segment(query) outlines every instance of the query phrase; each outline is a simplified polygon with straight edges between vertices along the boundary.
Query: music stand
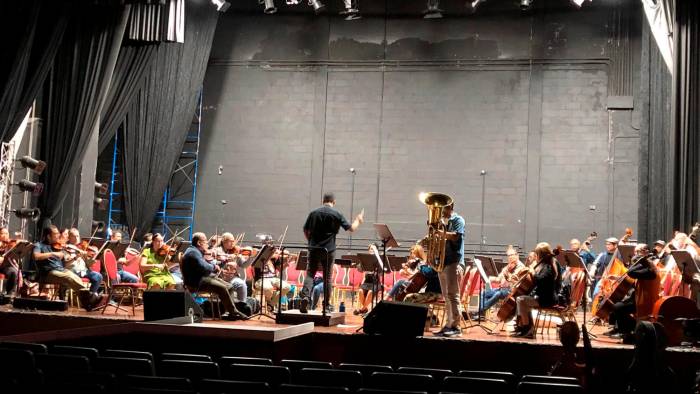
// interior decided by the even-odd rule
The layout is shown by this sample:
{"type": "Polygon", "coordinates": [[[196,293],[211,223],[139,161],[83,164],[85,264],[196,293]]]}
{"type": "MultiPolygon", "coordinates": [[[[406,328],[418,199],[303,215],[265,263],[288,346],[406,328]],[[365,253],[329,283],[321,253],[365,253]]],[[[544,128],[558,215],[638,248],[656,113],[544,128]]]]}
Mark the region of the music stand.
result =
{"type": "Polygon", "coordinates": [[[392,272],[394,283],[396,283],[396,272],[400,272],[403,268],[403,264],[407,263],[408,259],[407,257],[391,256],[387,256],[387,262],[389,267],[392,272]]]}
{"type": "MultiPolygon", "coordinates": [[[[491,288],[490,281],[490,277],[494,276],[498,276],[497,269],[495,263],[491,257],[479,255],[475,255],[474,259],[474,263],[482,279],[480,284],[479,303],[477,310],[477,320],[475,324],[470,317],[469,320],[471,324],[467,328],[477,326],[481,328],[486,332],[490,334],[493,333],[493,329],[481,324],[482,318],[481,312],[484,300],[483,300],[486,284],[491,288]]],[[[467,315],[468,317],[468,310],[467,315]]]]}
{"type": "MultiPolygon", "coordinates": [[[[382,243],[382,261],[386,262],[386,255],[387,247],[392,248],[397,248],[401,246],[396,240],[387,225],[382,223],[374,223],[373,226],[378,236],[382,243]]],[[[380,288],[381,297],[383,300],[384,292],[384,265],[382,265],[382,272],[380,288]]],[[[375,299],[373,299],[374,304],[375,299]]]]}
{"type": "MultiPolygon", "coordinates": [[[[585,283],[584,290],[581,301],[581,305],[583,310],[583,321],[582,325],[585,325],[587,321],[586,315],[587,303],[587,297],[589,288],[593,281],[583,260],[579,253],[577,251],[569,250],[565,250],[556,257],[562,256],[562,267],[579,268],[584,272],[585,278],[585,283]]],[[[595,339],[598,337],[587,329],[589,336],[595,339]]],[[[621,245],[624,246],[631,246],[629,245],[621,245]]]]}
{"type": "Polygon", "coordinates": [[[633,245],[623,244],[618,246],[617,248],[622,260],[622,261],[626,267],[629,267],[631,261],[634,256],[634,250],[636,246],[637,245],[633,245]]]}
{"type": "MultiPolygon", "coordinates": [[[[260,319],[260,317],[264,316],[272,319],[276,318],[265,311],[266,306],[264,302],[264,265],[269,261],[272,256],[274,252],[274,248],[270,244],[265,244],[260,250],[257,255],[253,257],[253,261],[250,265],[254,267],[259,268],[261,273],[260,304],[260,311],[251,315],[249,318],[250,319],[256,316],[260,319]]],[[[255,278],[253,278],[253,287],[255,282],[255,278]]],[[[281,299],[281,293],[280,296],[281,299]]]]}
{"type": "MultiPolygon", "coordinates": [[[[374,272],[376,276],[375,281],[375,289],[374,293],[376,293],[379,288],[380,284],[379,273],[383,272],[384,266],[378,253],[358,253],[357,255],[360,260],[360,266],[364,274],[366,272],[374,272]]],[[[376,294],[373,294],[372,305],[374,308],[376,299],[376,294]]]]}
{"type": "Polygon", "coordinates": [[[682,281],[688,284],[692,283],[694,275],[700,271],[694,259],[690,253],[684,250],[675,250],[670,252],[675,261],[677,266],[682,274],[682,281]]]}

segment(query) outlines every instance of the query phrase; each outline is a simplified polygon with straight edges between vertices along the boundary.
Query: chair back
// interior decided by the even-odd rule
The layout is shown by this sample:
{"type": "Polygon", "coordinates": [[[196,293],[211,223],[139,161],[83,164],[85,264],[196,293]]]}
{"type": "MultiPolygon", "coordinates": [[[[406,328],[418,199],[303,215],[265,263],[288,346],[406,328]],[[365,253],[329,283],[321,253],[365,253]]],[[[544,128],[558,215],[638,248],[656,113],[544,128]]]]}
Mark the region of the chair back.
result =
{"type": "Polygon", "coordinates": [[[115,281],[118,279],[117,266],[117,261],[115,256],[112,250],[106,249],[103,254],[103,263],[109,279],[111,281],[115,281]]]}

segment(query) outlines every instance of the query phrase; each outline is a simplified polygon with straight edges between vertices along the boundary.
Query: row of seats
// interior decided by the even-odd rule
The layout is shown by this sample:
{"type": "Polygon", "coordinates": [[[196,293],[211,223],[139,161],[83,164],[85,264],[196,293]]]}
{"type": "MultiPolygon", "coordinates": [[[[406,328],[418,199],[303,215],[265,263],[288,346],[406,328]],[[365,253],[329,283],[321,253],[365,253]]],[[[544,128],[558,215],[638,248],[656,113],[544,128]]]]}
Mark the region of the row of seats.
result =
{"type": "Polygon", "coordinates": [[[391,366],[343,363],[336,368],[329,362],[294,360],[282,360],[280,365],[274,365],[270,359],[245,357],[219,357],[216,362],[208,355],[194,354],[162,353],[156,358],[151,353],[125,350],[105,350],[100,352],[93,348],[65,346],[54,346],[48,349],[44,344],[0,343],[0,367],[4,371],[15,371],[16,383],[45,381],[53,387],[53,383],[67,384],[63,378],[67,375],[80,377],[73,384],[88,385],[100,392],[111,392],[117,388],[121,391],[158,389],[199,391],[203,393],[226,392],[257,392],[284,393],[307,392],[368,392],[372,390],[416,391],[423,393],[451,392],[458,393],[578,393],[583,391],[574,378],[542,376],[524,376],[519,382],[514,374],[507,372],[483,371],[460,371],[456,374],[451,370],[402,367],[395,370],[391,366]]]}

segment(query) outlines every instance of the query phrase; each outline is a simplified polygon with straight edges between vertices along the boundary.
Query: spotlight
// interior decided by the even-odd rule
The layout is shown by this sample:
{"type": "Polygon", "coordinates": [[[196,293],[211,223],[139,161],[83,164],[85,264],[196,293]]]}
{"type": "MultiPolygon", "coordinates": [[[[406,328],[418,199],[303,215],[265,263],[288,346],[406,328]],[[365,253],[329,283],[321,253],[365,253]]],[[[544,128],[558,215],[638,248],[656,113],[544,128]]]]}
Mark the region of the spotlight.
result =
{"type": "MultiPolygon", "coordinates": [[[[260,0],[260,4],[264,4],[264,13],[267,14],[273,14],[277,12],[277,8],[275,7],[274,0],[260,0]]],[[[219,166],[219,171],[221,174],[222,167],[223,166],[219,166]]]]}
{"type": "Polygon", "coordinates": [[[359,13],[359,8],[357,4],[357,0],[343,0],[344,4],[345,10],[341,11],[339,15],[346,15],[345,20],[352,20],[361,19],[361,15],[359,13]]]}
{"type": "Polygon", "coordinates": [[[101,210],[105,210],[107,207],[108,200],[99,197],[95,197],[94,199],[94,203],[100,211],[101,210]]]}
{"type": "Polygon", "coordinates": [[[230,6],[232,4],[227,1],[223,0],[211,0],[212,4],[213,4],[217,7],[217,11],[222,12],[226,12],[230,6]]]}
{"type": "Polygon", "coordinates": [[[36,195],[40,195],[42,192],[44,187],[43,183],[37,183],[27,180],[21,180],[20,182],[16,184],[22,192],[32,192],[32,194],[36,195]]]}
{"type": "Polygon", "coordinates": [[[530,9],[531,5],[531,0],[519,0],[520,7],[521,11],[527,11],[530,9]]]}
{"type": "Polygon", "coordinates": [[[572,0],[572,1],[576,6],[580,8],[582,5],[586,0],[572,0]]]}
{"type": "Polygon", "coordinates": [[[478,6],[486,0],[467,0],[465,4],[465,8],[466,8],[468,13],[472,13],[476,12],[478,6]]]}
{"type": "Polygon", "coordinates": [[[427,0],[426,4],[427,8],[423,11],[424,19],[438,19],[443,17],[442,12],[444,11],[439,8],[439,0],[427,0]]]}
{"type": "Polygon", "coordinates": [[[32,170],[39,175],[45,170],[47,165],[45,161],[37,160],[29,156],[24,156],[19,160],[23,168],[28,168],[32,170]]]}
{"type": "Polygon", "coordinates": [[[92,232],[97,231],[99,232],[104,231],[105,227],[105,222],[101,221],[94,221],[93,219],[92,224],[92,232]]]}
{"type": "Polygon", "coordinates": [[[319,0],[308,0],[308,4],[314,8],[314,11],[317,15],[321,13],[325,10],[325,5],[319,0]]]}
{"type": "Polygon", "coordinates": [[[105,183],[103,183],[95,182],[94,186],[95,190],[95,194],[96,193],[100,195],[106,195],[108,192],[108,185],[105,183]]]}
{"type": "Polygon", "coordinates": [[[39,208],[21,208],[16,210],[12,210],[10,211],[14,212],[17,217],[21,219],[31,219],[32,221],[36,221],[40,218],[41,214],[41,212],[39,208]]]}

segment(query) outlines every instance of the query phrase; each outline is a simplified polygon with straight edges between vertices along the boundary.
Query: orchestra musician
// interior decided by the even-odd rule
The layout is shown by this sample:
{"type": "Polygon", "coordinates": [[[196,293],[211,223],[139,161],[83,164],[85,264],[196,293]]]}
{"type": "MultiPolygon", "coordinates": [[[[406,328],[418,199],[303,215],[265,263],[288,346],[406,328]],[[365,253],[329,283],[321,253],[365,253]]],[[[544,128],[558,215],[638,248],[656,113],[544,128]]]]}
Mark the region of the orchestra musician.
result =
{"type": "Polygon", "coordinates": [[[147,283],[149,289],[175,289],[176,282],[172,275],[169,273],[166,260],[169,256],[169,249],[163,244],[163,236],[157,232],[153,237],[150,245],[143,250],[141,255],[140,266],[144,281],[147,283]]]}
{"type": "Polygon", "coordinates": [[[142,239],[142,248],[145,248],[151,245],[152,240],[154,236],[151,232],[144,234],[144,235],[142,239]]]}
{"type": "Polygon", "coordinates": [[[173,239],[173,245],[170,249],[169,257],[165,259],[169,272],[175,281],[176,285],[176,288],[181,289],[183,288],[183,277],[181,271],[181,261],[183,253],[179,249],[184,239],[178,236],[173,239]]]}
{"type": "Polygon", "coordinates": [[[284,259],[284,267],[281,263],[281,255],[278,249],[271,258],[263,266],[261,276],[255,283],[254,287],[257,292],[262,288],[263,293],[268,310],[274,311],[278,304],[280,295],[287,296],[291,290],[291,286],[285,279],[283,274],[283,279],[281,283],[277,269],[282,270],[284,275],[284,270],[290,263],[292,258],[286,252],[284,259]]]}
{"type": "MultiPolygon", "coordinates": [[[[139,279],[136,275],[124,270],[123,267],[127,263],[127,259],[125,257],[121,257],[118,259],[117,272],[117,277],[118,283],[138,283],[139,279]]],[[[117,242],[122,242],[122,232],[118,230],[114,230],[110,236],[110,241],[117,242]]]]}
{"type": "Polygon", "coordinates": [[[406,263],[403,263],[399,275],[402,277],[396,281],[388,293],[386,299],[389,300],[394,299],[400,290],[408,285],[412,276],[417,272],[419,266],[425,264],[426,254],[423,247],[419,244],[415,244],[410,249],[409,256],[406,263]]]}
{"type": "Polygon", "coordinates": [[[538,243],[534,251],[536,258],[536,263],[534,268],[528,268],[533,276],[534,288],[533,295],[525,295],[517,297],[516,302],[518,321],[515,330],[514,336],[533,339],[534,337],[534,326],[531,320],[531,309],[538,307],[550,307],[556,304],[556,289],[561,276],[551,246],[545,242],[538,243]]]}
{"type": "Polygon", "coordinates": [[[572,251],[578,253],[587,269],[594,263],[596,257],[591,248],[590,240],[586,240],[583,244],[578,239],[574,238],[575,239],[571,239],[569,244],[572,251]]]}
{"type": "Polygon", "coordinates": [[[20,270],[19,262],[12,256],[3,257],[4,254],[11,249],[11,243],[8,229],[4,227],[0,227],[0,271],[5,277],[5,293],[10,297],[14,297],[19,286],[20,270]]]}
{"type": "Polygon", "coordinates": [[[231,284],[233,288],[236,301],[245,302],[248,292],[248,287],[246,282],[238,270],[243,271],[252,263],[253,259],[245,257],[239,254],[235,244],[235,238],[231,232],[226,232],[221,235],[221,244],[213,249],[217,258],[223,265],[224,270],[223,279],[231,284]]]}
{"type": "Polygon", "coordinates": [[[614,254],[617,248],[619,241],[616,237],[610,237],[605,240],[605,246],[606,250],[598,255],[593,263],[589,268],[589,273],[593,280],[591,287],[593,289],[591,296],[595,297],[599,289],[598,285],[608,265],[612,263],[614,254]]]}
{"type": "Polygon", "coordinates": [[[71,228],[69,231],[65,257],[64,260],[64,266],[73,272],[81,278],[87,278],[90,282],[90,291],[97,294],[103,278],[101,274],[90,269],[89,270],[88,264],[94,263],[94,259],[90,259],[87,255],[86,251],[82,251],[79,245],[81,242],[79,231],[77,228],[71,228]]]}
{"type": "Polygon", "coordinates": [[[483,300],[480,304],[480,310],[478,315],[471,317],[474,319],[484,315],[487,310],[488,310],[500,300],[505,299],[511,293],[511,289],[520,279],[523,272],[528,268],[520,261],[518,253],[512,245],[509,245],[506,251],[507,260],[507,264],[501,271],[496,279],[500,285],[496,288],[485,290],[483,294],[483,300]]]}
{"type": "Polygon", "coordinates": [[[636,280],[635,284],[623,300],[615,304],[609,318],[609,323],[614,327],[605,334],[615,338],[622,338],[624,343],[634,343],[633,334],[636,322],[633,313],[638,321],[650,318],[654,305],[659,298],[660,276],[653,259],[649,256],[649,250],[647,244],[639,244],[634,248],[635,255],[626,275],[636,280]]]}
{"type": "Polygon", "coordinates": [[[82,306],[88,311],[103,304],[107,298],[106,296],[101,297],[84,288],[81,278],[70,270],[65,269],[63,262],[65,255],[63,247],[60,242],[61,238],[61,233],[56,226],[50,225],[44,229],[41,242],[36,243],[32,255],[37,267],[40,282],[56,284],[69,288],[77,292],[82,306]]]}
{"type": "Polygon", "coordinates": [[[465,222],[463,218],[454,211],[454,203],[453,203],[442,208],[442,217],[447,220],[447,225],[445,226],[444,235],[446,239],[445,247],[444,270],[438,273],[442,295],[445,302],[445,307],[447,319],[445,324],[442,329],[434,333],[434,335],[448,337],[461,335],[461,329],[459,326],[461,321],[459,291],[459,285],[460,279],[464,271],[464,244],[465,222]]]}
{"type": "Polygon", "coordinates": [[[360,307],[352,312],[357,315],[367,313],[369,306],[372,302],[373,297],[377,292],[379,280],[376,271],[364,272],[364,277],[359,289],[358,296],[358,300],[360,307]]]}
{"type": "Polygon", "coordinates": [[[193,234],[192,239],[192,244],[185,252],[182,259],[182,271],[185,286],[193,292],[200,292],[202,291],[216,293],[226,309],[226,313],[221,318],[227,320],[247,319],[247,316],[238,310],[234,303],[233,295],[234,291],[232,285],[220,279],[216,278],[216,274],[220,271],[220,267],[205,260],[204,256],[208,251],[208,243],[206,234],[199,232],[193,234]]]}
{"type": "MultiPolygon", "coordinates": [[[[351,225],[340,212],[334,208],[336,203],[334,193],[325,193],[322,202],[322,206],[310,212],[303,227],[304,233],[309,245],[308,266],[305,274],[303,287],[300,293],[301,300],[299,309],[301,313],[308,313],[309,299],[313,284],[313,279],[316,273],[320,268],[324,273],[324,278],[330,278],[329,272],[334,261],[337,233],[341,227],[346,231],[353,232],[364,222],[364,210],[357,215],[351,225]]],[[[324,284],[324,308],[329,309],[328,304],[331,292],[331,283],[324,284]]]]}

